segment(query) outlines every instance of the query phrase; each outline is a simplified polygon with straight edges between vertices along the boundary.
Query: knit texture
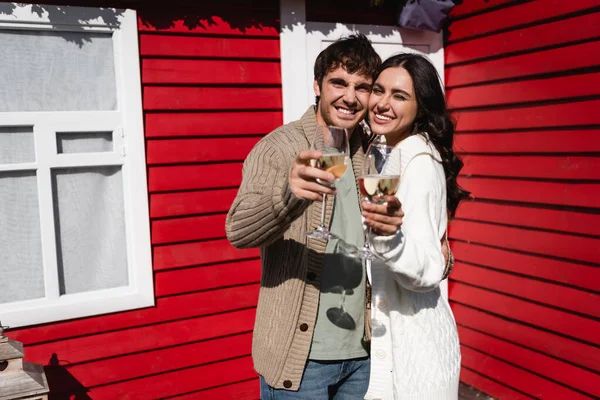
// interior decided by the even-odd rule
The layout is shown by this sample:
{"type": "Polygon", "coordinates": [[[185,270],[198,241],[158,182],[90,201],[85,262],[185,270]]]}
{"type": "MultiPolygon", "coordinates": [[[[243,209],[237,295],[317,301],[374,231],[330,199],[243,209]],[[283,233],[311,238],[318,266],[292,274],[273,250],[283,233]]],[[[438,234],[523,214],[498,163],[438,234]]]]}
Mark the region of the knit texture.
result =
{"type": "Polygon", "coordinates": [[[457,400],[460,366],[460,350],[456,324],[447,300],[441,295],[439,284],[443,278],[444,260],[441,251],[441,240],[447,228],[446,197],[445,178],[439,155],[421,136],[415,135],[404,140],[399,145],[401,152],[401,181],[398,196],[402,203],[405,214],[402,227],[396,235],[385,237],[372,236],[375,251],[386,261],[375,260],[368,269],[372,287],[371,379],[366,399],[402,400],[457,400]]]}
{"type": "MultiPolygon", "coordinates": [[[[310,348],[319,302],[320,280],[326,241],[308,238],[305,233],[316,228],[320,221],[321,202],[313,202],[295,197],[289,186],[289,172],[298,153],[309,149],[314,139],[317,125],[314,107],[310,107],[301,119],[280,127],[260,140],[244,162],[242,184],[227,216],[226,225],[227,237],[234,246],[240,248],[260,247],[261,251],[262,275],[253,338],[252,352],[255,369],[271,387],[298,390],[310,348]],[[315,280],[307,281],[309,271],[316,276],[315,280]],[[303,324],[308,324],[308,329],[304,331],[298,328],[303,324]]],[[[354,132],[349,143],[355,177],[360,175],[364,156],[360,132],[354,132]]],[[[333,202],[330,198],[326,205],[326,225],[330,223],[333,202]]]]}

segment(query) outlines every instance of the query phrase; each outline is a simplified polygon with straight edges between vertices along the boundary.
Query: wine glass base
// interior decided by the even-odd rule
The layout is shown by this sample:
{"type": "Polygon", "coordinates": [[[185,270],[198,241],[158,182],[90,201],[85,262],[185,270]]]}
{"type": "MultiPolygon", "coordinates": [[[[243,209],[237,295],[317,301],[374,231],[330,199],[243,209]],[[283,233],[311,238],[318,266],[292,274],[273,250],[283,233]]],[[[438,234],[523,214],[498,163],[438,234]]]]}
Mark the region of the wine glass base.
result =
{"type": "Polygon", "coordinates": [[[371,251],[363,248],[351,254],[351,257],[357,259],[366,260],[371,261],[379,258],[378,256],[371,251]]]}
{"type": "Polygon", "coordinates": [[[337,239],[338,237],[330,232],[324,229],[320,229],[318,227],[315,231],[308,233],[307,232],[307,237],[315,239],[328,240],[333,239],[337,239]]]}

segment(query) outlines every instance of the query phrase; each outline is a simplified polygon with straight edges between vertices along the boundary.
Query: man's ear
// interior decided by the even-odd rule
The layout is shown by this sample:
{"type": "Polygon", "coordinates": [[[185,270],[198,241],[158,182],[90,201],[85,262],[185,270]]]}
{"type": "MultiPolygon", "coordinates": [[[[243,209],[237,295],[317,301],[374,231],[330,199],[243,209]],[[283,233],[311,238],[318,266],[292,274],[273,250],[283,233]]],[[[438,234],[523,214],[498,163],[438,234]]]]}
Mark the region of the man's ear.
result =
{"type": "Polygon", "coordinates": [[[315,95],[315,96],[319,97],[320,95],[320,88],[318,83],[316,79],[313,82],[313,87],[315,95]]]}

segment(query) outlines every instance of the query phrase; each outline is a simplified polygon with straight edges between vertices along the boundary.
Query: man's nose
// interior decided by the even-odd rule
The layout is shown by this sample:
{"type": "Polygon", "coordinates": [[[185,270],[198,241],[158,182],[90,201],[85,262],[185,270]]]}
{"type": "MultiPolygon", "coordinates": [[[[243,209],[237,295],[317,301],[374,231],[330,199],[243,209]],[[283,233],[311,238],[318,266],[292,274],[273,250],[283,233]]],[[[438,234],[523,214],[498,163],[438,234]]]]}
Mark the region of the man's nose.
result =
{"type": "Polygon", "coordinates": [[[344,94],[343,100],[348,104],[352,105],[356,103],[357,99],[356,98],[356,94],[355,90],[352,86],[348,86],[345,91],[344,94]]]}

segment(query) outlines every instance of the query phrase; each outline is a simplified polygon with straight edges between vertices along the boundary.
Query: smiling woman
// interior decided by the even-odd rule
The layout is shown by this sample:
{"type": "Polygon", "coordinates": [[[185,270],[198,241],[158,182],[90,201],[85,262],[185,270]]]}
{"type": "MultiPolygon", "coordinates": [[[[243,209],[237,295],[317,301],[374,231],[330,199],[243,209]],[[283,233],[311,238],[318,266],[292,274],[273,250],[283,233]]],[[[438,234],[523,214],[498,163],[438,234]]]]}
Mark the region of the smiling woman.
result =
{"type": "Polygon", "coordinates": [[[460,351],[456,324],[447,300],[441,293],[440,284],[445,278],[445,264],[440,242],[446,235],[448,216],[455,212],[457,204],[469,194],[456,185],[456,177],[463,164],[453,153],[452,146],[454,128],[449,118],[442,89],[436,70],[428,60],[417,54],[400,54],[385,61],[379,69],[369,103],[369,120],[374,134],[386,136],[386,143],[400,150],[400,159],[391,164],[402,174],[397,195],[405,214],[402,225],[397,233],[388,237],[369,235],[377,258],[371,264],[372,303],[377,305],[373,310],[372,367],[368,398],[400,399],[399,394],[412,398],[457,400],[460,366],[460,351]]]}

